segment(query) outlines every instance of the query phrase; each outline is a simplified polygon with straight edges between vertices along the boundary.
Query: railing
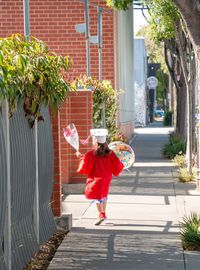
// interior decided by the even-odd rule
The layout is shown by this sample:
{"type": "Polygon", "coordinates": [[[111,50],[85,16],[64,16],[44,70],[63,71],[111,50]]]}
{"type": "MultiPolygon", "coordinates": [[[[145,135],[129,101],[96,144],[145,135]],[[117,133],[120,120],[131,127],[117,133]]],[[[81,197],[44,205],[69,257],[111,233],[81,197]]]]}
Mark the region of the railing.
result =
{"type": "Polygon", "coordinates": [[[39,245],[48,239],[56,229],[50,205],[50,201],[53,181],[53,170],[54,166],[53,161],[53,146],[51,124],[49,113],[47,108],[42,108],[42,113],[44,120],[38,123],[38,180],[39,202],[38,209],[35,209],[36,187],[36,172],[35,139],[34,128],[30,128],[27,120],[24,116],[23,106],[19,106],[18,110],[15,112],[11,118],[7,118],[6,103],[4,100],[1,105],[0,118],[0,270],[21,270],[27,263],[38,249],[39,245]],[[33,215],[35,211],[39,213],[39,244],[36,235],[37,230],[33,215]]]}

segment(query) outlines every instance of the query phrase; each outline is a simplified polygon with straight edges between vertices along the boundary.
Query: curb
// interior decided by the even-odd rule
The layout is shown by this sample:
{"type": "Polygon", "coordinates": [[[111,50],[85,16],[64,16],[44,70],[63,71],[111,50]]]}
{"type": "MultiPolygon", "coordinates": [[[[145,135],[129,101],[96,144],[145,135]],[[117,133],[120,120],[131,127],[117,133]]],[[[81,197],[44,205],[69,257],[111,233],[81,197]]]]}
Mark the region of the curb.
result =
{"type": "Polygon", "coordinates": [[[137,137],[137,133],[134,133],[130,140],[129,139],[129,144],[131,147],[131,145],[136,138],[137,137]]]}

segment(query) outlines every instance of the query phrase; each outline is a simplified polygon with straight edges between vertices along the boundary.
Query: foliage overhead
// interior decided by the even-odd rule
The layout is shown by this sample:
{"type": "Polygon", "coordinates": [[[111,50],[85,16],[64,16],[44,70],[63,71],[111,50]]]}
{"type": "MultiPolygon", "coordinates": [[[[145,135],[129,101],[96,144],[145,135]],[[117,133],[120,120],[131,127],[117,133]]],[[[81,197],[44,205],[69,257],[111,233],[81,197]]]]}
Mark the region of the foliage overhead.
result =
{"type": "Polygon", "coordinates": [[[118,10],[125,10],[129,8],[129,7],[133,2],[133,0],[106,0],[108,6],[112,8],[114,8],[118,10]]]}
{"type": "Polygon", "coordinates": [[[152,31],[151,31],[153,39],[157,41],[158,42],[162,41],[165,39],[170,39],[174,37],[175,35],[175,28],[174,28],[176,20],[179,19],[179,12],[176,6],[172,0],[143,0],[139,1],[127,0],[106,0],[108,6],[109,6],[118,10],[124,10],[128,9],[131,4],[131,3],[136,2],[147,5],[151,16],[150,15],[149,21],[151,25],[152,31]]]}
{"type": "Polygon", "coordinates": [[[158,84],[156,92],[157,92],[156,97],[158,104],[162,104],[163,101],[165,97],[164,89],[168,89],[168,72],[167,67],[165,61],[163,45],[163,42],[157,43],[156,44],[154,40],[152,40],[151,33],[151,25],[147,25],[140,28],[136,35],[141,36],[145,38],[145,44],[148,56],[148,61],[151,63],[159,63],[161,64],[161,68],[157,71],[156,76],[158,80],[158,84]]]}
{"type": "Polygon", "coordinates": [[[164,53],[163,44],[162,42],[158,44],[152,39],[151,30],[152,32],[151,25],[149,24],[139,28],[141,29],[137,32],[136,36],[141,36],[145,38],[145,46],[147,51],[148,57],[148,61],[154,63],[159,63],[161,64],[161,68],[166,74],[167,72],[167,67],[165,61],[164,53]]]}
{"type": "Polygon", "coordinates": [[[19,101],[23,100],[25,113],[33,119],[40,117],[40,107],[42,104],[46,106],[51,105],[55,110],[60,102],[65,100],[66,94],[70,89],[70,85],[64,78],[64,74],[70,66],[71,62],[69,58],[56,55],[55,53],[50,53],[45,43],[31,36],[30,42],[26,41],[25,37],[18,34],[7,38],[0,39],[0,97],[8,100],[10,107],[11,116],[19,101]]]}
{"type": "Polygon", "coordinates": [[[157,42],[164,41],[162,40],[174,38],[175,34],[175,26],[176,22],[179,18],[179,12],[172,0],[143,0],[143,2],[144,2],[148,5],[150,14],[149,22],[151,25],[151,35],[153,39],[157,42]]]}

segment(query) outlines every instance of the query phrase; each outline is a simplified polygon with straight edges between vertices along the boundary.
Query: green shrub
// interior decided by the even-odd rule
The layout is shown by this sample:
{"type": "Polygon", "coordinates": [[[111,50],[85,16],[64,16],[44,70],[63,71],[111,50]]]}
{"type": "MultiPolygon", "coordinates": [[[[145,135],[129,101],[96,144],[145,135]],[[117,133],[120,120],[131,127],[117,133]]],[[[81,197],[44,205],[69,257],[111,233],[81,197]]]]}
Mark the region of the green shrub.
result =
{"type": "Polygon", "coordinates": [[[173,125],[172,121],[173,123],[172,119],[173,121],[173,112],[170,111],[166,112],[166,113],[164,117],[163,124],[165,126],[172,126],[173,125]]]}
{"type": "Polygon", "coordinates": [[[38,40],[37,38],[31,37],[29,42],[21,35],[17,34],[6,38],[0,38],[0,99],[7,99],[9,103],[9,108],[10,116],[12,116],[20,102],[23,101],[23,109],[31,127],[33,126],[35,119],[41,119],[40,109],[42,105],[49,106],[55,110],[59,107],[61,102],[65,100],[69,91],[73,90],[70,85],[69,81],[66,80],[67,71],[71,66],[72,62],[69,57],[63,57],[51,52],[43,41],[38,40]]]}
{"type": "Polygon", "coordinates": [[[185,216],[180,224],[181,227],[180,232],[182,243],[183,248],[189,250],[200,250],[200,216],[199,216],[195,213],[190,213],[192,214],[188,217],[185,216]]]}
{"type": "Polygon", "coordinates": [[[187,182],[194,181],[196,177],[195,175],[195,171],[194,173],[193,171],[191,175],[187,170],[187,168],[183,167],[185,168],[181,168],[179,169],[179,173],[178,177],[181,182],[187,182]]]}
{"type": "Polygon", "coordinates": [[[93,91],[92,100],[93,98],[93,120],[94,128],[101,128],[102,126],[102,116],[103,106],[105,106],[105,113],[106,127],[108,130],[109,135],[108,137],[108,141],[112,141],[114,137],[118,137],[124,140],[123,136],[120,132],[118,126],[117,128],[116,122],[118,110],[118,96],[121,92],[113,88],[111,82],[107,80],[105,80],[101,81],[94,78],[83,75],[84,76],[80,76],[74,80],[71,84],[73,88],[79,87],[86,88],[92,87],[93,91]]]}
{"type": "Polygon", "coordinates": [[[171,132],[169,136],[169,140],[171,143],[172,144],[178,143],[179,141],[183,141],[182,137],[175,132],[171,132]]]}
{"type": "Polygon", "coordinates": [[[106,0],[108,6],[112,8],[114,8],[118,10],[124,10],[128,9],[131,4],[132,4],[133,0],[106,0]]]}
{"type": "Polygon", "coordinates": [[[181,154],[179,153],[185,154],[186,150],[186,144],[182,138],[176,134],[175,133],[171,133],[169,137],[169,142],[165,144],[162,150],[163,155],[167,158],[173,159],[176,155],[181,154]]]}
{"type": "Polygon", "coordinates": [[[173,159],[177,154],[181,152],[185,153],[186,147],[186,146],[185,142],[181,141],[178,142],[173,144],[171,144],[171,142],[165,144],[163,148],[163,155],[167,158],[173,159]]]}

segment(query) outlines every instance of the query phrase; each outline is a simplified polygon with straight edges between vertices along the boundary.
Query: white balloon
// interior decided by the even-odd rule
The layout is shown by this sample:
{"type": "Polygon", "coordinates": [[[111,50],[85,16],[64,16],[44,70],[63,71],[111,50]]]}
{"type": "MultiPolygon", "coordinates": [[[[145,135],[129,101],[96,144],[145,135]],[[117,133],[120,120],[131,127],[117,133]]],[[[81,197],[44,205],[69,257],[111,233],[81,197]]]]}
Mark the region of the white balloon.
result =
{"type": "Polygon", "coordinates": [[[116,141],[109,144],[109,148],[114,151],[117,156],[123,164],[125,169],[127,169],[134,165],[135,159],[135,155],[133,149],[127,144],[123,142],[119,141],[116,141]]]}
{"type": "Polygon", "coordinates": [[[73,124],[69,124],[65,129],[64,127],[63,134],[67,142],[78,151],[79,149],[79,138],[78,133],[74,124],[72,123],[73,124]]]}

